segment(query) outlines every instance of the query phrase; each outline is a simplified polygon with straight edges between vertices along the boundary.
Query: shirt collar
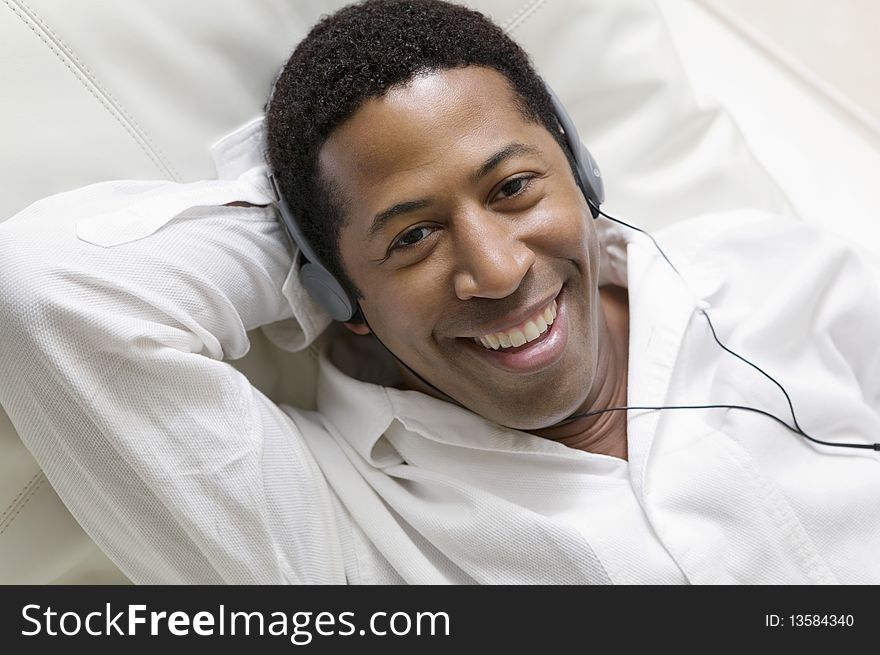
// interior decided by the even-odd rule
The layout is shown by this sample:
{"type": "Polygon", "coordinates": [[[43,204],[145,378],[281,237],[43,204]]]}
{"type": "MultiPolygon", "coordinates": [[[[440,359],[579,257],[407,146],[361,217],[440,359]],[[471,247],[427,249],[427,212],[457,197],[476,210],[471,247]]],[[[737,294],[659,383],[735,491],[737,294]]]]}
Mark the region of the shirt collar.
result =
{"type": "Polygon", "coordinates": [[[319,362],[316,395],[316,407],[329,420],[344,439],[370,464],[377,467],[398,463],[402,461],[376,445],[393,421],[395,416],[386,386],[369,380],[379,375],[390,381],[391,375],[388,369],[388,356],[378,350],[374,340],[359,339],[335,325],[331,329],[339,331],[335,336],[331,333],[319,355],[319,362]]]}

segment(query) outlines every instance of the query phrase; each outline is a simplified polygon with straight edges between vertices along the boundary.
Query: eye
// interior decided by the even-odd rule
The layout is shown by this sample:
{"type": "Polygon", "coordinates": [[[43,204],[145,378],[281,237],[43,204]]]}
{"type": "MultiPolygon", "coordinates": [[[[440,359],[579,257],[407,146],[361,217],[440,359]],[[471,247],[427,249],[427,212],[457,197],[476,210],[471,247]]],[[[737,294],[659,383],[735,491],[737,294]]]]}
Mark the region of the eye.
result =
{"type": "Polygon", "coordinates": [[[499,199],[506,199],[516,197],[525,191],[530,185],[535,176],[524,175],[519,177],[513,178],[507,181],[498,189],[499,199]]]}
{"type": "Polygon", "coordinates": [[[409,247],[417,244],[422,241],[436,229],[429,226],[419,226],[405,232],[397,239],[393,243],[390,250],[392,251],[397,249],[409,247]]]}

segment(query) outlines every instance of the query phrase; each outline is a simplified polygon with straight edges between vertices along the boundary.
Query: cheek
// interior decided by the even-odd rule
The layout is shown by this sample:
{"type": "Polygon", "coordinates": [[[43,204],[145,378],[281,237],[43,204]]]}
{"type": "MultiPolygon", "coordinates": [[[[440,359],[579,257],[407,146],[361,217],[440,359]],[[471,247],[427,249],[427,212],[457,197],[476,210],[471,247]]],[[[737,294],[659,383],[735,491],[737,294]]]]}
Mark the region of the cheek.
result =
{"type": "Polygon", "coordinates": [[[411,276],[395,276],[385,279],[381,285],[370,285],[369,289],[364,289],[363,308],[371,325],[389,346],[396,346],[405,350],[422,349],[426,340],[430,338],[437,319],[436,313],[443,300],[438,297],[438,283],[435,277],[431,285],[417,277],[411,276]]]}
{"type": "Polygon", "coordinates": [[[597,237],[592,217],[582,196],[575,188],[576,193],[567,190],[547,204],[542,212],[539,234],[540,238],[550,240],[544,242],[555,256],[581,263],[587,258],[594,259],[597,237]]]}
{"type": "Polygon", "coordinates": [[[562,238],[566,247],[566,256],[576,263],[588,273],[593,284],[597,284],[599,268],[600,246],[597,232],[594,220],[581,196],[579,196],[578,211],[573,213],[569,212],[565,225],[565,233],[562,238]]]}

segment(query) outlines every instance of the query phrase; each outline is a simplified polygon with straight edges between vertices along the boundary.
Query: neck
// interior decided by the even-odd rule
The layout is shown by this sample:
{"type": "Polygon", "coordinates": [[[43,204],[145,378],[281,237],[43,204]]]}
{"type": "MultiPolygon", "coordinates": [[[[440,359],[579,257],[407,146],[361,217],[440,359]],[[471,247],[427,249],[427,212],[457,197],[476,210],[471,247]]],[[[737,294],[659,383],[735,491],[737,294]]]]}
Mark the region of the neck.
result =
{"type": "MultiPolygon", "coordinates": [[[[629,316],[627,290],[619,287],[608,286],[599,289],[603,314],[600,318],[600,337],[595,382],[584,402],[573,414],[579,414],[603,408],[623,406],[627,405],[627,381],[629,316]]],[[[618,411],[599,414],[528,432],[562,443],[568,447],[627,460],[626,411],[618,411]]]]}

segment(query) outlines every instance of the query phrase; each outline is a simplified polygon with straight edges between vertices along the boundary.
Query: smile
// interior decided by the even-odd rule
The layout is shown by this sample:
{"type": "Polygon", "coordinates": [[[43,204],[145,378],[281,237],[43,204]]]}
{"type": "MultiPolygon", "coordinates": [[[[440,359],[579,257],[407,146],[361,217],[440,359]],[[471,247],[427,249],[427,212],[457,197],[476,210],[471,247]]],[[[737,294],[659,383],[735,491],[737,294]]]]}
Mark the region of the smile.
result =
{"type": "Polygon", "coordinates": [[[501,348],[516,348],[537,339],[548,330],[553,323],[557,315],[557,304],[554,298],[550,305],[534,314],[518,325],[506,330],[474,338],[475,343],[488,349],[497,350],[501,348]]]}
{"type": "Polygon", "coordinates": [[[562,359],[565,353],[569,335],[568,316],[568,305],[564,287],[555,298],[542,308],[514,327],[480,336],[466,339],[467,348],[481,360],[495,367],[514,374],[533,374],[558,364],[562,359]]]}

